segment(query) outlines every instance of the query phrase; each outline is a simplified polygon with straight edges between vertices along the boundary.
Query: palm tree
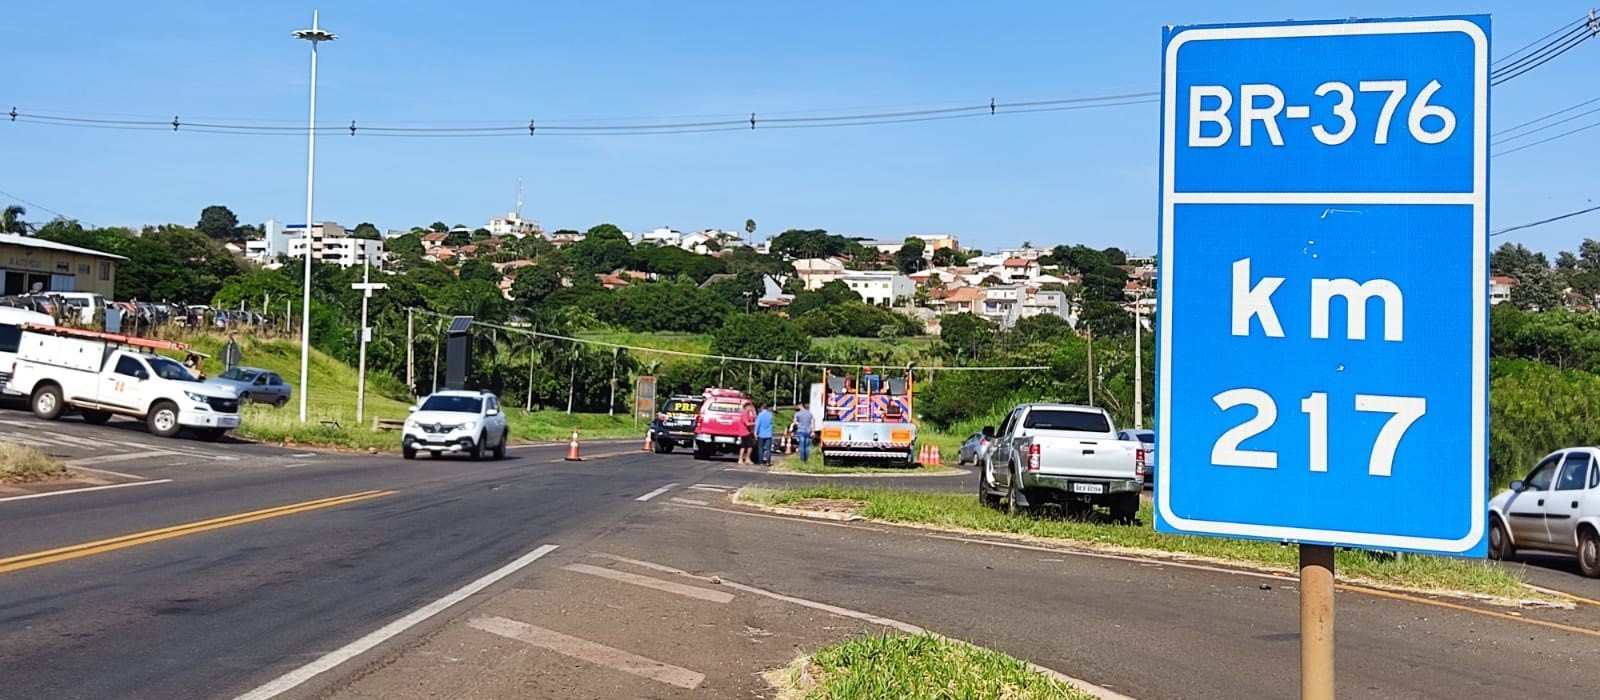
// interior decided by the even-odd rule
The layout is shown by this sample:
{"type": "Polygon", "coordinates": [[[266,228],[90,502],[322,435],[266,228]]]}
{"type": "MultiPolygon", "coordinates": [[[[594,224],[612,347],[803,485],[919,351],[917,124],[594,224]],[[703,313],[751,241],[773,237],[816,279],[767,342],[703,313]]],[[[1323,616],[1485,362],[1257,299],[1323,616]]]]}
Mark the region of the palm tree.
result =
{"type": "Polygon", "coordinates": [[[0,212],[0,233],[26,234],[29,225],[21,218],[26,215],[26,209],[19,205],[9,205],[0,212]]]}
{"type": "Polygon", "coordinates": [[[752,219],[747,219],[744,227],[747,234],[753,238],[753,235],[757,227],[756,222],[752,219]]]}

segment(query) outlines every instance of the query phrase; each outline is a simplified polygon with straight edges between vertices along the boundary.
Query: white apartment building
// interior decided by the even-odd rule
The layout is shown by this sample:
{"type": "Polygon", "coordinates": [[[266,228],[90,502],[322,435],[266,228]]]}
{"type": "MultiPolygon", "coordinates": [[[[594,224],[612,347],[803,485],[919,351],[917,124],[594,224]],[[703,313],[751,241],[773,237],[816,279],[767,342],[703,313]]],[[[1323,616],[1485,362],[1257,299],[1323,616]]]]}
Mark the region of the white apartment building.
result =
{"type": "Polygon", "coordinates": [[[839,278],[852,290],[862,297],[865,303],[881,306],[893,306],[911,298],[915,292],[915,285],[908,276],[895,271],[862,271],[845,274],[839,278]]]}
{"type": "Polygon", "coordinates": [[[845,266],[843,262],[835,258],[805,258],[792,261],[797,275],[803,282],[805,291],[813,291],[832,281],[839,279],[845,275],[845,266]]]}
{"type": "Polygon", "coordinates": [[[503,217],[491,218],[486,228],[493,237],[505,237],[522,238],[529,235],[537,235],[541,233],[541,228],[538,221],[522,219],[518,213],[512,212],[503,217]]]}
{"type": "MultiPolygon", "coordinates": [[[[262,226],[263,238],[246,241],[245,246],[245,254],[248,259],[263,265],[273,263],[281,256],[289,256],[289,235],[287,227],[281,222],[274,219],[268,219],[262,226]]],[[[294,231],[297,237],[304,227],[302,226],[294,231]]]]}
{"type": "Polygon", "coordinates": [[[1025,297],[1025,288],[1020,285],[997,285],[986,288],[984,300],[978,306],[979,315],[997,324],[1002,328],[1010,328],[1018,318],[1021,304],[1025,297]]]}
{"type": "Polygon", "coordinates": [[[661,227],[639,235],[638,244],[650,244],[660,246],[678,247],[682,241],[682,233],[668,227],[661,227]]]}
{"type": "MultiPolygon", "coordinates": [[[[381,267],[384,259],[382,240],[349,237],[347,230],[335,222],[318,222],[311,229],[310,241],[311,253],[314,260],[347,268],[365,263],[381,267]]],[[[288,239],[288,257],[297,258],[306,254],[305,225],[292,224],[285,227],[288,239]]]]}

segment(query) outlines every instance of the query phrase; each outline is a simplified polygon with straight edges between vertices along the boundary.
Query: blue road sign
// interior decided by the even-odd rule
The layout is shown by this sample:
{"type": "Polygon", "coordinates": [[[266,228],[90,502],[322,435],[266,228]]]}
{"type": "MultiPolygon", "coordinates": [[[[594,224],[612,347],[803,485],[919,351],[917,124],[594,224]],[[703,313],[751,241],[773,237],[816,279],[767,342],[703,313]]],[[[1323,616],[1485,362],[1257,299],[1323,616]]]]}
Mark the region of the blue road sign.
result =
{"type": "Polygon", "coordinates": [[[1162,531],[1483,557],[1487,511],[1487,385],[1488,17],[1472,16],[1397,20],[1313,22],[1167,28],[1163,47],[1156,526],[1162,531]]]}

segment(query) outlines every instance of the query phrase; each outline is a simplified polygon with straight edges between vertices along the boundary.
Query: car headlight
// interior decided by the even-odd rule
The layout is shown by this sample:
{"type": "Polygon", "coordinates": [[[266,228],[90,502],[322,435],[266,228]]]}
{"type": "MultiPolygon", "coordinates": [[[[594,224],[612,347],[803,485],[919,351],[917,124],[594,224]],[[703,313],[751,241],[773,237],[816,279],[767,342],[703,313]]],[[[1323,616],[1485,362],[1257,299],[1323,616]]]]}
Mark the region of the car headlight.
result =
{"type": "Polygon", "coordinates": [[[184,391],[185,395],[191,400],[197,403],[204,404],[208,404],[208,397],[191,391],[184,391]]]}
{"type": "Polygon", "coordinates": [[[458,426],[458,429],[464,430],[470,432],[476,429],[477,425],[477,421],[466,421],[458,426]]]}

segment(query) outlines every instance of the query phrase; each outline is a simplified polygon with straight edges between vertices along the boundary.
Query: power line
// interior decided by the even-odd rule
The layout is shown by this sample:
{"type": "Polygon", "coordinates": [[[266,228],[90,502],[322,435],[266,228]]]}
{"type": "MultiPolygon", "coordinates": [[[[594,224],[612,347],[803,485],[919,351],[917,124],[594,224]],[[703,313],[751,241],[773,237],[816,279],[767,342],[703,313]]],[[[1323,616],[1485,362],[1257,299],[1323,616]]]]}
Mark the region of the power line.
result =
{"type": "Polygon", "coordinates": [[[993,99],[985,103],[925,109],[796,116],[761,117],[760,113],[700,121],[639,120],[631,123],[572,123],[559,120],[540,125],[535,117],[524,124],[489,126],[410,126],[364,125],[354,119],[346,125],[282,126],[217,121],[185,122],[177,115],[170,120],[91,117],[21,111],[15,108],[0,116],[9,116],[12,122],[46,123],[54,125],[145,130],[193,131],[202,133],[304,136],[308,131],[379,136],[437,136],[634,135],[696,133],[774,128],[824,128],[907,123],[948,119],[1086,109],[1156,103],[1156,92],[1141,92],[1002,103],[993,99]]]}
{"type": "Polygon", "coordinates": [[[1588,105],[1598,101],[1600,101],[1600,97],[1595,97],[1576,104],[1538,117],[1501,130],[1492,134],[1491,137],[1498,137],[1518,130],[1545,120],[1588,105]]]}
{"type": "Polygon", "coordinates": [[[1489,234],[1491,237],[1539,226],[1596,211],[1600,211],[1600,205],[1583,209],[1528,223],[1504,228],[1494,231],[1489,234]]]}
{"type": "MultiPolygon", "coordinates": [[[[472,324],[511,333],[560,341],[647,353],[699,358],[704,359],[774,365],[853,369],[860,364],[829,363],[805,361],[801,362],[721,355],[662,349],[567,336],[542,332],[487,322],[474,319],[472,324]]],[[[1052,369],[1049,365],[1036,366],[976,366],[956,367],[942,366],[925,368],[940,372],[953,371],[1040,371],[1052,369]]],[[[426,309],[411,307],[415,312],[443,319],[455,317],[426,309]]]]}
{"type": "Polygon", "coordinates": [[[63,219],[71,219],[71,218],[59,212],[39,204],[27,200],[0,189],[0,196],[4,196],[30,207],[52,214],[63,219]]]}
{"type": "Polygon", "coordinates": [[[1492,157],[1497,157],[1502,156],[1563,138],[1600,126],[1600,120],[1581,127],[1575,128],[1565,132],[1499,152],[1493,154],[1492,157]]]}
{"type": "Polygon", "coordinates": [[[1542,48],[1490,73],[1490,86],[1501,84],[1525,74],[1563,54],[1585,41],[1595,36],[1600,27],[1592,11],[1583,26],[1576,27],[1557,40],[1553,40],[1542,48]]]}
{"type": "Polygon", "coordinates": [[[1589,17],[1580,17],[1579,19],[1561,27],[1540,38],[1536,39],[1521,47],[1491,62],[1491,66],[1495,66],[1512,59],[1528,49],[1578,25],[1583,24],[1589,21],[1589,17]]]}

